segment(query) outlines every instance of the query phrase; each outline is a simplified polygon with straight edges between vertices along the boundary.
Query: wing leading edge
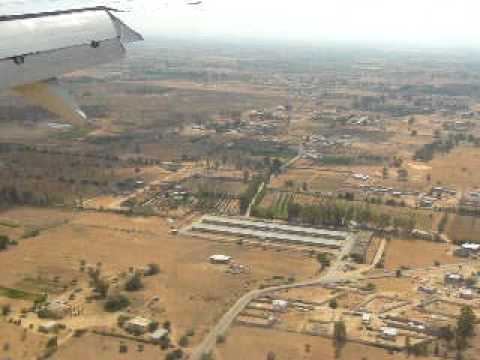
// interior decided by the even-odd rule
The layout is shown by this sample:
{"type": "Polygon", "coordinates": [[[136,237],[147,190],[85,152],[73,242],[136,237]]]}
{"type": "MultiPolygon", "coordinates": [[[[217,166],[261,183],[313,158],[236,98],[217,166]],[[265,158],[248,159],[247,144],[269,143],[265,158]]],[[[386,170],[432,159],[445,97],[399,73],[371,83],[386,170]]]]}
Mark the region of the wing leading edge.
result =
{"type": "Polygon", "coordinates": [[[111,62],[123,58],[126,52],[123,43],[143,40],[142,36],[126,25],[106,8],[92,8],[22,16],[0,17],[0,91],[11,89],[24,96],[30,101],[43,107],[65,119],[73,122],[84,121],[86,117],[67,90],[63,89],[56,79],[59,76],[76,70],[111,62]]]}

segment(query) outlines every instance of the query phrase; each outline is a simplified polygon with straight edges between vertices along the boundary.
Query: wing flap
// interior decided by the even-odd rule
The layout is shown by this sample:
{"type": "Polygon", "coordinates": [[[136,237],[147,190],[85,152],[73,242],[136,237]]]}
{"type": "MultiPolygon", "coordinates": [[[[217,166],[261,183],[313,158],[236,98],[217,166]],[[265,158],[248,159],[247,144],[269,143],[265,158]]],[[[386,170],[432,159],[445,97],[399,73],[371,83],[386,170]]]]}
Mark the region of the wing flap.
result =
{"type": "Polygon", "coordinates": [[[125,56],[125,49],[118,38],[100,43],[98,47],[94,48],[89,45],[80,46],[49,52],[36,54],[26,57],[23,64],[17,64],[12,60],[0,60],[0,91],[25,84],[34,83],[48,79],[55,78],[67,73],[94,66],[119,60],[125,56]]]}
{"type": "Polygon", "coordinates": [[[62,87],[56,79],[47,80],[47,81],[24,85],[16,87],[13,90],[17,93],[23,96],[30,102],[40,106],[59,116],[61,118],[73,124],[83,124],[87,118],[74,99],[68,91],[62,87]]]}

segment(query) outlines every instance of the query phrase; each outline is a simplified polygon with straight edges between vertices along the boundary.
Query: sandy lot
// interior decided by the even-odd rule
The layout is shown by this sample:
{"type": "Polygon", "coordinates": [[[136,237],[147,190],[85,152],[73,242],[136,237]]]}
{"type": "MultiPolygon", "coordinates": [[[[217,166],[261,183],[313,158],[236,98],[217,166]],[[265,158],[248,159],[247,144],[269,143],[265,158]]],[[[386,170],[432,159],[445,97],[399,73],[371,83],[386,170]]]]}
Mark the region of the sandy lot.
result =
{"type": "Polygon", "coordinates": [[[480,241],[480,220],[478,217],[468,216],[462,216],[454,215],[456,216],[451,216],[447,226],[446,232],[451,240],[470,241],[480,241]]]}
{"type": "Polygon", "coordinates": [[[73,339],[65,346],[60,348],[51,359],[54,360],[62,360],[66,359],[73,360],[94,359],[99,360],[111,360],[116,359],[135,360],[139,359],[146,360],[151,360],[165,357],[166,352],[161,350],[159,346],[145,344],[141,352],[138,348],[139,343],[131,341],[101,336],[93,334],[85,334],[83,337],[73,339]],[[124,343],[128,349],[127,353],[120,353],[119,350],[120,343],[124,343]]]}
{"type": "Polygon", "coordinates": [[[439,261],[441,264],[456,263],[460,262],[459,258],[457,258],[450,254],[448,245],[419,240],[393,239],[387,244],[385,259],[385,268],[389,270],[397,269],[402,266],[411,267],[411,268],[433,266],[435,261],[439,261]]]}
{"type": "Polygon", "coordinates": [[[28,332],[24,334],[23,329],[17,326],[5,323],[0,323],[0,357],[3,359],[13,359],[17,360],[22,359],[31,359],[40,354],[41,351],[45,349],[47,338],[41,335],[28,332]],[[8,349],[6,350],[7,345],[8,349]]]}
{"type": "Polygon", "coordinates": [[[432,168],[431,172],[432,178],[432,183],[438,183],[446,186],[450,186],[463,191],[470,189],[480,184],[480,174],[478,170],[480,166],[480,148],[469,147],[465,146],[459,146],[446,156],[436,156],[429,164],[432,168]]]}
{"type": "MultiPolygon", "coordinates": [[[[19,245],[0,253],[0,262],[4,270],[0,276],[0,285],[34,291],[44,290],[36,285],[46,283],[59,275],[61,284],[68,284],[72,279],[84,276],[78,271],[80,260],[85,259],[89,264],[102,263],[102,271],[107,274],[116,274],[127,271],[131,267],[140,267],[150,263],[158,263],[162,271],[159,275],[145,280],[145,289],[131,295],[134,306],[140,313],[144,302],[155,296],[160,296],[159,310],[151,314],[159,321],[171,320],[174,330],[174,337],[182,335],[191,328],[195,328],[198,339],[210,327],[237,298],[250,289],[258,287],[265,279],[278,275],[300,279],[314,276],[318,268],[314,259],[306,258],[299,254],[247,248],[236,244],[225,244],[207,240],[170,235],[168,225],[164,220],[156,218],[139,218],[108,214],[83,212],[68,214],[71,222],[45,230],[37,237],[21,241],[19,245]],[[236,262],[251,266],[251,274],[232,275],[225,272],[226,267],[210,264],[207,258],[213,254],[229,254],[236,262]]],[[[33,219],[35,211],[42,218],[43,209],[29,209],[27,213],[33,219]]],[[[7,212],[8,216],[20,220],[19,212],[7,212]]]]}
{"type": "MultiPolygon", "coordinates": [[[[259,360],[266,359],[267,353],[272,350],[275,352],[277,360],[297,360],[301,359],[316,360],[334,360],[334,350],[332,344],[332,340],[318,337],[261,329],[241,327],[234,327],[228,334],[226,343],[218,347],[218,355],[215,359],[224,360],[239,360],[252,359],[259,360]],[[310,345],[310,352],[306,352],[306,344],[310,345]]],[[[364,358],[371,360],[398,360],[406,358],[404,354],[396,354],[392,355],[381,349],[356,344],[348,343],[342,353],[341,359],[346,360],[360,360],[364,358]]],[[[423,360],[430,359],[420,357],[419,360],[423,360]]]]}

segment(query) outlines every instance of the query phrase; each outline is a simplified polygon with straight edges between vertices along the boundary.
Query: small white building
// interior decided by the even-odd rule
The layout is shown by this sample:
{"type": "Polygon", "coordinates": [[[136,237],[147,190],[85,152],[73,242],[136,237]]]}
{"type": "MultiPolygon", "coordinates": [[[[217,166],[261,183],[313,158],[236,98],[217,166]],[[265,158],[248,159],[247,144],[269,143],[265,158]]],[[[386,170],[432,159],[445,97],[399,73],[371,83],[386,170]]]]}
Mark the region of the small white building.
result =
{"type": "Polygon", "coordinates": [[[472,289],[467,288],[463,288],[459,290],[459,294],[460,298],[467,300],[472,300],[474,297],[474,293],[472,289]]]}
{"type": "Polygon", "coordinates": [[[387,327],[383,327],[379,330],[381,331],[380,336],[385,339],[390,340],[395,340],[398,334],[398,330],[397,328],[387,327]]]}
{"type": "Polygon", "coordinates": [[[478,252],[480,249],[480,244],[472,243],[465,243],[461,245],[462,249],[468,250],[470,252],[478,252]]]}
{"type": "Polygon", "coordinates": [[[369,180],[369,176],[367,175],[356,173],[358,174],[353,174],[353,178],[359,180],[365,181],[369,180]]]}
{"type": "Polygon", "coordinates": [[[167,338],[169,334],[169,332],[168,330],[163,328],[156,329],[153,333],[148,336],[151,341],[155,343],[157,343],[167,338]]]}
{"type": "Polygon", "coordinates": [[[272,303],[273,307],[273,311],[278,312],[286,312],[288,308],[289,303],[285,300],[277,299],[279,300],[273,300],[272,303]]]}
{"type": "Polygon", "coordinates": [[[369,313],[362,313],[362,323],[366,325],[370,324],[371,320],[371,314],[369,313]]]}
{"type": "Polygon", "coordinates": [[[461,284],[464,280],[463,276],[461,274],[453,273],[448,273],[450,274],[446,274],[444,278],[444,282],[447,284],[456,285],[461,284]]]}
{"type": "Polygon", "coordinates": [[[232,259],[232,257],[231,256],[223,255],[211,255],[209,259],[211,263],[218,264],[228,264],[232,259]]]}
{"type": "Polygon", "coordinates": [[[39,325],[39,329],[38,330],[43,333],[53,333],[57,331],[59,327],[59,325],[57,322],[53,321],[50,321],[39,325]]]}
{"type": "Polygon", "coordinates": [[[125,330],[132,333],[139,334],[143,334],[147,332],[149,327],[151,323],[151,320],[144,318],[140,317],[136,317],[132,319],[127,321],[124,326],[125,330]]]}

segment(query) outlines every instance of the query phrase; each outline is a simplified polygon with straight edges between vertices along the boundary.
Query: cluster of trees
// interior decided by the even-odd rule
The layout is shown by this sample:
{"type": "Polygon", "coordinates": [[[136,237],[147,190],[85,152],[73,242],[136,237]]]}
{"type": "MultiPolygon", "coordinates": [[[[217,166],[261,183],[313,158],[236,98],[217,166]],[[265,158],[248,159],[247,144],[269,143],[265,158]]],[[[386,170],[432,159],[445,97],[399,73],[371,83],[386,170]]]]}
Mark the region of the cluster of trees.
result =
{"type": "Polygon", "coordinates": [[[299,222],[314,225],[343,226],[353,220],[361,224],[373,224],[381,228],[385,228],[392,226],[408,230],[412,230],[415,226],[416,222],[414,216],[392,216],[388,214],[376,211],[367,204],[365,205],[347,204],[334,200],[329,200],[311,205],[304,205],[293,202],[288,205],[288,221],[299,222]]]}
{"type": "Polygon", "coordinates": [[[51,204],[51,200],[48,194],[42,193],[35,193],[31,191],[27,190],[26,191],[18,190],[16,186],[12,185],[6,185],[0,188],[0,204],[11,205],[34,205],[45,206],[51,204]]]}
{"type": "Polygon", "coordinates": [[[123,294],[115,294],[107,297],[104,306],[105,311],[110,312],[114,312],[119,311],[129,306],[130,304],[130,300],[123,294]]]}
{"type": "MultiPolygon", "coordinates": [[[[365,202],[372,204],[381,205],[383,204],[388,206],[397,207],[406,207],[407,205],[404,200],[400,200],[398,201],[394,199],[387,199],[384,201],[379,197],[374,196],[365,198],[365,202]]],[[[343,193],[339,193],[337,197],[344,200],[351,201],[355,201],[355,194],[351,192],[347,192],[343,193]]]]}
{"type": "Polygon", "coordinates": [[[471,134],[467,135],[463,133],[451,134],[450,133],[446,139],[440,139],[441,134],[438,130],[435,135],[438,138],[431,143],[426,144],[421,148],[415,152],[414,157],[413,155],[414,160],[418,160],[427,162],[432,160],[437,152],[438,153],[444,154],[448,153],[452,150],[462,142],[472,143],[477,146],[480,145],[480,139],[471,134]]]}
{"type": "Polygon", "coordinates": [[[433,160],[435,153],[449,153],[453,149],[455,145],[453,141],[448,141],[436,140],[431,143],[426,144],[421,148],[416,151],[413,157],[414,160],[427,162],[433,160]]]}
{"type": "Polygon", "coordinates": [[[378,155],[373,155],[363,154],[361,155],[324,155],[319,161],[320,163],[328,165],[342,165],[363,164],[375,164],[382,163],[386,161],[385,157],[378,155]]]}
{"type": "Polygon", "coordinates": [[[458,319],[455,334],[456,344],[457,350],[461,351],[465,349],[468,345],[468,339],[474,335],[474,328],[476,320],[476,316],[471,307],[469,306],[464,306],[461,310],[460,315],[458,319]]]}

